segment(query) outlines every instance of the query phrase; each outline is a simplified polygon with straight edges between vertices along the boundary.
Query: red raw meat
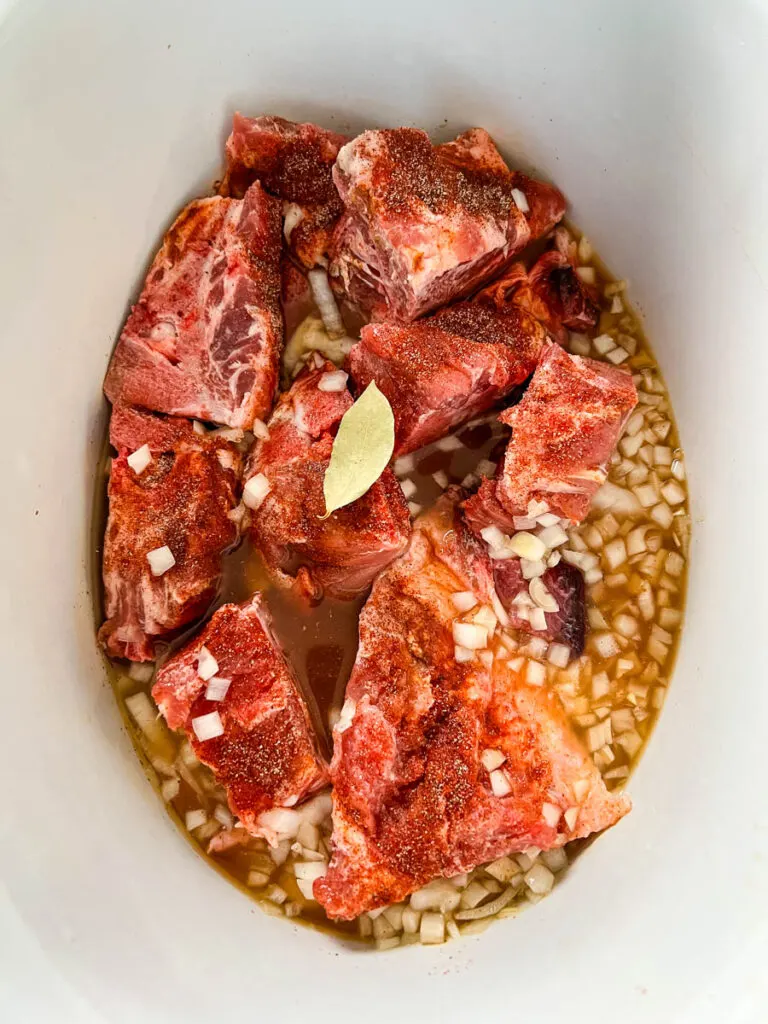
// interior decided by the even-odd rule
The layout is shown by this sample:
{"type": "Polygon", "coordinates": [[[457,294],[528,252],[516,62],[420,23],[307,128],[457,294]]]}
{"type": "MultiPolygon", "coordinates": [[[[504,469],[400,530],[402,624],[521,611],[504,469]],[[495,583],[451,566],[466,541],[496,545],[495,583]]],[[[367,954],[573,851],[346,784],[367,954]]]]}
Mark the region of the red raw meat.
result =
{"type": "Polygon", "coordinates": [[[110,425],[110,439],[118,454],[112,461],[108,492],[109,514],[104,540],[103,567],[106,620],[98,634],[109,655],[139,661],[154,659],[156,643],[204,614],[217,594],[221,576],[221,555],[240,539],[236,514],[242,458],[236,446],[216,434],[199,435],[188,420],[157,416],[130,408],[115,406],[110,425]],[[153,576],[146,553],[168,545],[177,563],[160,577],[153,576]],[[147,443],[154,458],[140,475],[128,465],[127,457],[147,443]]]}
{"type": "Polygon", "coordinates": [[[522,263],[514,263],[505,274],[482,290],[475,298],[499,309],[506,309],[512,304],[525,308],[539,320],[559,343],[564,344],[568,337],[568,329],[581,332],[593,330],[598,321],[600,312],[596,291],[581,280],[567,255],[566,234],[559,229],[555,233],[559,244],[543,254],[528,272],[522,263]]]}
{"type": "Polygon", "coordinates": [[[327,783],[327,767],[319,749],[307,706],[295,677],[274,634],[270,616],[262,595],[257,593],[244,605],[227,604],[218,609],[203,629],[159,670],[152,694],[171,729],[184,729],[198,758],[212,769],[217,780],[227,791],[229,806],[250,834],[272,837],[270,826],[259,821],[261,813],[276,807],[291,807],[327,783]],[[223,700],[213,701],[205,698],[207,684],[198,674],[198,658],[204,646],[218,663],[216,677],[231,681],[223,700]],[[201,742],[194,731],[193,720],[217,711],[223,727],[223,734],[201,742]]]}
{"type": "Polygon", "coordinates": [[[240,197],[257,178],[267,191],[283,200],[286,240],[292,253],[308,270],[319,264],[327,265],[327,253],[333,231],[343,209],[331,172],[339,150],[350,138],[327,130],[311,123],[295,123],[273,115],[250,118],[235,112],[231,134],[226,142],[227,171],[220,193],[240,197]]]}
{"type": "Polygon", "coordinates": [[[541,325],[525,311],[514,307],[502,312],[474,303],[459,303],[415,324],[378,323],[363,327],[360,341],[349,355],[350,370],[359,393],[374,379],[393,407],[396,426],[395,456],[420,448],[444,436],[456,427],[493,406],[532,374],[547,336],[541,325]]]}
{"type": "Polygon", "coordinates": [[[303,368],[288,392],[282,395],[268,425],[269,439],[257,441],[247,464],[246,479],[260,473],[267,478],[272,488],[258,509],[252,512],[251,538],[261,551],[267,565],[280,581],[291,583],[296,576],[302,589],[315,598],[324,592],[333,597],[352,598],[367,589],[378,572],[405,549],[410,531],[410,518],[406,502],[393,471],[387,469],[363,497],[325,518],[323,483],[338,424],[353,402],[348,390],[322,392],[317,386],[326,372],[337,372],[334,364],[316,359],[321,365],[303,368]]]}
{"type": "Polygon", "coordinates": [[[334,236],[330,271],[337,287],[346,293],[351,302],[375,320],[390,318],[408,321],[471,292],[498,271],[532,239],[546,232],[564,215],[564,197],[552,187],[509,171],[487,131],[474,128],[451,143],[434,148],[425,132],[413,128],[367,131],[342,148],[332,173],[346,210],[334,236]],[[524,192],[530,209],[526,216],[515,200],[514,189],[524,192]]]}
{"type": "Polygon", "coordinates": [[[546,629],[541,631],[533,629],[529,620],[524,618],[514,600],[520,593],[527,593],[529,584],[524,578],[519,557],[493,561],[493,570],[495,586],[498,597],[508,613],[511,627],[568,646],[572,654],[578,656],[583,652],[586,634],[586,604],[584,576],[576,567],[562,561],[555,566],[546,570],[541,578],[546,588],[559,605],[558,612],[545,612],[546,629]]]}
{"type": "Polygon", "coordinates": [[[592,497],[606,479],[606,468],[628,418],[637,402],[637,393],[630,372],[602,362],[569,355],[557,345],[550,343],[545,346],[529,387],[518,405],[503,412],[499,418],[514,429],[495,481],[483,481],[479,492],[466,503],[467,516],[476,528],[493,523],[508,531],[512,515],[525,515],[530,501],[544,502],[552,513],[576,523],[587,515],[592,497]]]}
{"type": "Polygon", "coordinates": [[[194,201],[185,208],[169,230],[147,276],[140,298],[130,313],[114,353],[105,382],[105,392],[111,401],[247,429],[255,419],[265,419],[272,406],[278,378],[283,329],[280,302],[280,204],[255,184],[242,200],[214,197],[194,201]]]}
{"type": "Polygon", "coordinates": [[[379,576],[360,618],[360,645],[339,724],[334,731],[332,859],[326,876],[314,882],[314,894],[331,918],[350,919],[365,911],[396,902],[435,877],[457,875],[493,858],[533,846],[546,850],[611,826],[631,808],[627,796],[608,792],[597,769],[570,726],[557,696],[546,688],[528,686],[501,657],[488,667],[479,660],[460,664],[455,661],[452,627],[456,613],[450,595],[471,589],[482,603],[490,601],[491,569],[485,546],[464,526],[455,501],[461,496],[452,489],[439,500],[433,511],[417,520],[408,552],[379,576]],[[503,752],[510,794],[496,798],[480,756],[488,748],[503,752]],[[554,827],[543,816],[543,804],[579,811],[571,829],[562,816],[554,827]]]}

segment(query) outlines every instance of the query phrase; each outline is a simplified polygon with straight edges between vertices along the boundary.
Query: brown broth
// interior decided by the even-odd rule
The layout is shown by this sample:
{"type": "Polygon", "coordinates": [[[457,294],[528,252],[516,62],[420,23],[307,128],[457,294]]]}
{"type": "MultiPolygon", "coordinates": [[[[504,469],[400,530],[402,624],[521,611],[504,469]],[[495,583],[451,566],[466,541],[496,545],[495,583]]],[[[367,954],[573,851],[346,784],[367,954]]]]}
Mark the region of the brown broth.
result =
{"type": "MultiPolygon", "coordinates": [[[[681,631],[685,597],[689,520],[686,494],[668,527],[652,521],[649,509],[638,519],[593,510],[582,525],[569,530],[568,548],[597,555],[604,577],[587,587],[591,629],[585,654],[563,670],[547,663],[548,684],[557,690],[574,725],[588,745],[601,722],[611,721],[613,738],[593,753],[610,789],[622,786],[639,759],[662,706],[681,631]],[[638,525],[648,523],[648,548],[612,572],[605,564],[605,540],[627,537],[638,525]],[[623,614],[637,621],[637,633],[616,639],[621,649],[618,657],[603,658],[597,650],[597,638],[623,614]],[[648,645],[662,618],[671,636],[665,657],[649,655],[648,645]],[[685,556],[685,567],[676,577],[666,571],[667,553],[679,551],[685,556]],[[650,588],[654,602],[654,617],[644,618],[639,595],[650,588]],[[608,688],[601,684],[602,671],[608,673],[608,688]]],[[[111,663],[109,675],[131,735],[155,787],[178,780],[178,793],[165,799],[169,812],[198,850],[218,870],[271,913],[318,926],[343,938],[376,937],[377,924],[365,915],[357,922],[329,922],[318,905],[303,899],[292,874],[293,853],[281,867],[274,864],[262,839],[213,857],[205,852],[211,835],[221,826],[210,816],[227,801],[208,769],[194,761],[188,742],[163,728],[162,744],[151,744],[127,711],[124,698],[139,691],[149,692],[152,680],[122,663],[111,663]],[[186,812],[203,809],[209,820],[191,835],[183,826],[186,812]],[[248,886],[254,872],[270,876],[267,884],[248,886]],[[286,893],[282,905],[269,900],[275,885],[286,893]]],[[[258,553],[246,538],[238,549],[226,556],[219,602],[244,600],[257,590],[265,592],[277,629],[329,747],[330,726],[340,707],[357,648],[357,618],[364,599],[348,602],[326,599],[310,609],[271,582],[258,553]]],[[[411,479],[415,488],[409,498],[414,515],[434,502],[446,483],[477,483],[478,465],[499,455],[509,431],[491,414],[456,431],[461,445],[451,452],[439,443],[414,454],[412,470],[402,461],[394,466],[401,479],[411,479]]],[[[649,418],[642,430],[659,430],[658,446],[682,456],[680,441],[661,374],[635,313],[627,307],[615,313],[603,313],[598,333],[633,339],[637,351],[625,362],[644,391],[649,418]]],[[[104,480],[99,480],[94,513],[95,565],[98,572],[106,505],[104,480]]],[[[594,267],[599,288],[610,293],[620,287],[591,253],[583,262],[594,267]]],[[[672,477],[671,467],[656,465],[646,468],[655,486],[664,486],[672,477]]],[[[511,916],[523,902],[538,899],[522,886],[519,896],[497,916],[511,916]]],[[[628,482],[621,455],[610,468],[609,479],[623,486],[628,482]]],[[[468,881],[485,885],[494,894],[495,877],[478,867],[468,881]]],[[[102,613],[100,578],[94,585],[97,619],[102,613]]],[[[321,851],[327,855],[330,825],[321,829],[321,851]]],[[[641,476],[645,462],[634,456],[632,472],[641,476]]],[[[569,858],[588,844],[577,842],[568,845],[569,858]]],[[[529,656],[532,646],[521,637],[519,654],[529,656]]],[[[378,945],[394,944],[379,927],[378,945]]],[[[479,923],[459,929],[470,933],[482,927],[479,923]]],[[[416,940],[413,934],[400,937],[403,945],[416,940]]],[[[585,343],[576,338],[572,350],[585,343]]]]}

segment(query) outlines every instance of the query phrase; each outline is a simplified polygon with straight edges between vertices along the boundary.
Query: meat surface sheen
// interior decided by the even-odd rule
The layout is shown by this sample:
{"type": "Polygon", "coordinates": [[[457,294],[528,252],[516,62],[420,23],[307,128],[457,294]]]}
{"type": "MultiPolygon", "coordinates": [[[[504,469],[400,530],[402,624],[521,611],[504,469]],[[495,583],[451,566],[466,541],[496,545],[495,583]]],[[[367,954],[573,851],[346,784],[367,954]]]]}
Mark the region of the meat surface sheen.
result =
{"type": "Polygon", "coordinates": [[[246,479],[261,473],[269,481],[270,491],[251,516],[251,534],[268,567],[281,582],[292,583],[295,577],[308,596],[354,597],[366,590],[378,572],[405,549],[410,531],[410,519],[407,504],[394,474],[388,468],[364,496],[326,517],[323,484],[339,422],[353,402],[349,391],[323,391],[318,387],[325,373],[337,371],[334,365],[317,357],[320,366],[313,364],[300,372],[289,391],[282,395],[269,422],[269,438],[256,441],[247,465],[246,479]]]}
{"type": "Polygon", "coordinates": [[[467,516],[476,528],[492,523],[508,530],[512,516],[525,514],[530,501],[543,502],[552,513],[576,523],[588,514],[592,497],[606,479],[608,463],[627,420],[637,402],[637,393],[631,374],[626,370],[594,360],[569,355],[558,345],[549,342],[544,348],[531,382],[519,404],[501,413],[500,420],[512,427],[512,435],[496,478],[484,481],[478,493],[466,503],[467,516]]]}
{"type": "Polygon", "coordinates": [[[371,324],[363,328],[360,341],[352,350],[349,357],[350,370],[359,393],[373,380],[389,400],[395,417],[396,431],[395,456],[413,451],[442,437],[458,426],[492,407],[532,374],[546,339],[544,328],[525,310],[515,307],[500,311],[475,303],[463,302],[447,308],[428,318],[411,324],[383,323],[371,324]]]}
{"type": "Polygon", "coordinates": [[[154,415],[137,409],[115,406],[110,423],[110,440],[117,453],[112,460],[108,490],[109,510],[103,550],[103,574],[106,618],[99,635],[109,655],[136,661],[151,660],[155,657],[155,643],[203,615],[219,591],[222,554],[239,540],[239,529],[231,514],[237,505],[242,458],[234,444],[214,434],[199,435],[188,420],[154,415]],[[176,561],[162,576],[153,576],[147,557],[148,552],[168,546],[176,561]],[[153,459],[139,475],[130,467],[127,457],[147,444],[153,459]]]}
{"type": "Polygon", "coordinates": [[[235,112],[231,133],[226,144],[227,169],[220,193],[238,197],[257,179],[268,192],[283,201],[284,232],[291,254],[307,269],[327,262],[328,249],[334,228],[344,208],[332,179],[332,168],[341,147],[350,140],[347,136],[332,132],[311,123],[297,123],[275,116],[247,117],[235,112]]]}
{"type": "Polygon", "coordinates": [[[341,149],[332,173],[346,211],[334,234],[330,271],[337,288],[373,320],[392,319],[409,321],[473,291],[504,267],[528,242],[549,230],[563,216],[566,201],[554,187],[509,171],[491,137],[482,129],[474,128],[447,144],[434,147],[424,131],[406,128],[364,132],[341,149]],[[528,214],[518,205],[519,193],[526,195],[528,214]]]}
{"type": "Polygon", "coordinates": [[[450,595],[470,589],[484,605],[491,601],[492,571],[485,547],[465,526],[456,505],[462,495],[451,489],[416,523],[407,553],[379,576],[360,618],[360,645],[340,719],[334,731],[332,859],[327,874],[314,883],[314,894],[331,918],[349,919],[365,911],[396,902],[435,877],[456,875],[491,859],[532,846],[549,849],[611,826],[630,809],[628,797],[608,792],[597,769],[570,726],[557,696],[545,688],[531,687],[498,656],[490,668],[478,659],[461,665],[455,661],[452,627],[456,614],[450,595]],[[501,751],[510,791],[505,797],[495,797],[480,755],[488,748],[501,751]],[[577,813],[550,826],[542,815],[544,803],[577,813]]]}
{"type": "Polygon", "coordinates": [[[159,671],[152,694],[171,729],[185,729],[197,757],[212,769],[218,782],[226,789],[230,808],[250,834],[273,838],[269,819],[260,820],[263,813],[278,807],[292,807],[327,783],[327,767],[319,751],[306,702],[273,631],[271,619],[262,594],[256,593],[245,605],[224,604],[197,635],[167,661],[159,671]],[[230,681],[223,700],[207,700],[207,683],[198,675],[198,659],[204,646],[218,664],[215,678],[230,681]],[[217,712],[224,730],[217,737],[199,740],[193,724],[195,719],[217,712]]]}
{"type": "Polygon", "coordinates": [[[217,197],[195,200],[185,208],[168,231],[147,275],[139,300],[131,310],[110,363],[104,387],[110,401],[175,415],[192,417],[247,430],[256,418],[264,420],[270,411],[277,386],[283,331],[280,291],[281,224],[279,202],[254,184],[241,200],[217,197]]]}

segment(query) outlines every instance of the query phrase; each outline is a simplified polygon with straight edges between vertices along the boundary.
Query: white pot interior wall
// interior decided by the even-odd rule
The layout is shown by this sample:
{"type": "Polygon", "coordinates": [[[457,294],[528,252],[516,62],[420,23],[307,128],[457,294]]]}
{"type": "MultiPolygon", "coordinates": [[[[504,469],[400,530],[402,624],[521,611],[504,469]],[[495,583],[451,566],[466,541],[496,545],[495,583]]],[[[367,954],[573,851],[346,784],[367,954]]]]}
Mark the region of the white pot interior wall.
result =
{"type": "Polygon", "coordinates": [[[758,547],[765,486],[768,191],[765,187],[768,8],[756,3],[551,2],[311,3],[31,0],[8,5],[0,25],[0,342],[6,430],[0,477],[4,482],[0,616],[4,656],[4,734],[0,752],[6,786],[0,829],[0,1001],[15,1009],[6,1019],[77,1021],[201,1021],[223,1011],[340,1021],[497,1019],[588,1020],[606,1012],[620,1021],[756,1021],[765,1004],[766,836],[763,784],[766,697],[765,546],[758,547]],[[447,136],[476,123],[488,128],[507,153],[553,178],[572,200],[572,215],[613,270],[628,278],[668,380],[688,457],[695,526],[687,628],[668,707],[630,788],[636,809],[619,827],[596,843],[550,900],[470,941],[379,956],[347,952],[330,938],[267,917],[196,857],[171,825],[132,753],[95,649],[90,581],[90,501],[105,418],[100,386],[113,340],[154,246],[177,209],[216,177],[229,115],[236,108],[319,121],[336,128],[407,123],[447,136]]]}

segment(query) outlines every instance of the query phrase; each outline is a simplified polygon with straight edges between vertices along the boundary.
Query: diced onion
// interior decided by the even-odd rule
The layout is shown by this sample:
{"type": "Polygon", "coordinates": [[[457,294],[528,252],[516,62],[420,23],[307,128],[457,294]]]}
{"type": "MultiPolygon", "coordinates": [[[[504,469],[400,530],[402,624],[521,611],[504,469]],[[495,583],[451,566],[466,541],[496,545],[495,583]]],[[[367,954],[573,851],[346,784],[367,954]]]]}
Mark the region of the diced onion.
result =
{"type": "Polygon", "coordinates": [[[337,370],[323,373],[318,380],[318,389],[322,392],[341,392],[346,390],[347,386],[348,374],[342,370],[337,370]]]}
{"type": "Polygon", "coordinates": [[[214,676],[209,679],[205,693],[205,698],[210,701],[217,702],[224,699],[231,685],[231,680],[223,677],[214,676]]]}
{"type": "Polygon", "coordinates": [[[453,915],[457,921],[474,921],[494,916],[511,902],[517,893],[517,886],[510,886],[492,901],[473,908],[459,910],[453,915]]]}
{"type": "Polygon", "coordinates": [[[607,480],[595,494],[592,500],[593,507],[600,510],[610,510],[632,516],[640,513],[640,504],[637,496],[630,491],[607,480]]]}
{"type": "Polygon", "coordinates": [[[529,583],[529,593],[535,604],[546,612],[555,613],[559,611],[559,606],[556,600],[547,588],[540,577],[533,577],[529,583]]]}
{"type": "Polygon", "coordinates": [[[164,780],[161,787],[161,795],[166,803],[175,799],[179,792],[180,788],[180,784],[178,778],[164,780]]]}
{"type": "Polygon", "coordinates": [[[202,679],[207,681],[213,678],[218,671],[219,667],[218,663],[207,647],[203,646],[198,653],[197,662],[197,675],[202,679]]]}
{"type": "Polygon", "coordinates": [[[478,657],[482,664],[488,668],[492,667],[494,660],[494,653],[490,650],[481,650],[478,655],[478,657]]]}
{"type": "Polygon", "coordinates": [[[412,479],[406,478],[400,481],[401,489],[406,499],[410,499],[416,494],[417,486],[412,479]]]}
{"type": "Polygon", "coordinates": [[[600,656],[607,659],[613,657],[619,653],[620,649],[615,637],[612,633],[607,632],[596,634],[593,639],[595,646],[600,656]]]}
{"type": "Polygon", "coordinates": [[[524,876],[524,880],[527,887],[536,895],[545,895],[551,890],[554,883],[554,876],[544,863],[537,861],[524,876]]]}
{"type": "Polygon", "coordinates": [[[134,472],[139,476],[148,467],[152,460],[152,455],[148,444],[145,444],[127,457],[127,463],[134,472]]]}
{"type": "Polygon", "coordinates": [[[262,440],[267,440],[269,437],[269,430],[266,424],[262,421],[258,419],[255,419],[251,428],[252,431],[255,437],[262,440]]]}
{"type": "Polygon", "coordinates": [[[497,526],[492,525],[487,527],[482,528],[480,532],[482,538],[490,547],[497,548],[502,548],[507,545],[508,539],[497,526]]]}
{"type": "Polygon", "coordinates": [[[523,214],[529,213],[530,207],[525,193],[520,188],[512,188],[511,193],[512,197],[516,205],[523,214]]]}
{"type": "Polygon", "coordinates": [[[455,451],[463,447],[463,445],[460,439],[454,435],[449,435],[436,441],[434,446],[438,451],[449,452],[455,451]]]}
{"type": "Polygon", "coordinates": [[[328,866],[325,861],[320,862],[316,861],[309,862],[301,861],[293,864],[293,870],[297,880],[313,881],[324,876],[327,872],[328,866]]]}
{"type": "Polygon", "coordinates": [[[190,832],[200,827],[206,823],[208,819],[205,811],[201,809],[197,809],[186,812],[185,817],[185,827],[190,832]]]}
{"type": "Polygon", "coordinates": [[[546,547],[543,541],[538,537],[526,531],[522,531],[513,535],[508,542],[510,548],[516,555],[529,561],[538,561],[546,554],[546,547]]]}
{"type": "Polygon", "coordinates": [[[191,720],[191,724],[197,738],[201,742],[216,738],[224,733],[224,727],[220,715],[216,710],[207,714],[200,716],[191,720]]]}
{"type": "Polygon", "coordinates": [[[505,772],[499,768],[490,772],[489,777],[492,792],[494,796],[501,798],[507,795],[512,791],[512,787],[505,772]]]}
{"type": "Polygon", "coordinates": [[[253,510],[257,510],[261,505],[271,490],[271,485],[265,474],[258,473],[248,479],[243,490],[243,501],[246,506],[253,510]]]}
{"type": "Polygon", "coordinates": [[[156,577],[161,576],[176,564],[175,558],[169,547],[166,545],[149,551],[146,556],[152,575],[156,577]]]}
{"type": "Polygon", "coordinates": [[[425,912],[421,917],[419,937],[421,943],[426,945],[437,944],[442,944],[445,940],[445,923],[443,915],[437,912],[425,912]]]}
{"type": "Polygon", "coordinates": [[[527,580],[543,575],[547,568],[546,563],[542,560],[530,560],[526,558],[521,558],[521,569],[523,578],[527,580]]]}
{"type": "Polygon", "coordinates": [[[594,267],[584,266],[576,266],[576,272],[579,277],[584,283],[592,285],[596,284],[596,276],[594,267]]]}
{"type": "Polygon", "coordinates": [[[574,795],[578,803],[581,803],[589,791],[590,787],[590,782],[586,779],[579,779],[574,782],[573,787],[574,795]]]}
{"type": "Polygon", "coordinates": [[[441,470],[433,473],[433,479],[438,486],[443,490],[449,486],[449,478],[446,472],[441,470]]]}
{"type": "Polygon", "coordinates": [[[453,636],[454,640],[457,645],[473,651],[487,647],[488,639],[488,631],[485,627],[472,623],[454,622],[453,627],[453,636]]]}
{"type": "Polygon", "coordinates": [[[676,480],[670,480],[661,488],[661,492],[666,501],[671,505],[679,504],[685,501],[686,494],[684,490],[676,480]]]}
{"type": "Polygon", "coordinates": [[[230,829],[234,826],[234,820],[232,815],[228,808],[221,804],[217,804],[213,813],[213,817],[224,827],[230,829]]]}
{"type": "Polygon", "coordinates": [[[484,627],[487,629],[490,635],[495,631],[497,624],[497,618],[491,608],[486,605],[481,605],[472,617],[472,622],[484,627]]]}
{"type": "Polygon", "coordinates": [[[302,821],[302,817],[299,812],[291,808],[275,807],[261,813],[257,820],[258,825],[266,831],[272,832],[282,839],[295,837],[302,821]]]}
{"type": "Polygon", "coordinates": [[[558,643],[551,643],[547,653],[547,658],[550,663],[560,668],[566,668],[569,662],[571,653],[570,647],[566,645],[558,643]]]}
{"type": "Polygon", "coordinates": [[[561,809],[555,805],[547,802],[544,802],[542,806],[542,816],[547,825],[553,828],[556,826],[561,816],[561,809]]]}
{"type": "Polygon", "coordinates": [[[460,645],[455,645],[454,654],[455,661],[460,664],[465,663],[469,663],[475,659],[475,651],[460,645]]]}
{"type": "Polygon", "coordinates": [[[615,346],[614,338],[607,334],[603,334],[594,338],[592,343],[595,350],[601,355],[607,355],[615,346]]]}
{"type": "Polygon", "coordinates": [[[394,464],[394,472],[398,477],[412,472],[415,468],[415,460],[413,454],[407,454],[397,458],[394,464]]]}
{"type": "Polygon", "coordinates": [[[410,901],[411,907],[417,911],[438,910],[444,913],[453,911],[460,905],[461,893],[447,880],[440,879],[432,882],[411,894],[410,901]]]}
{"type": "Polygon", "coordinates": [[[610,569],[613,570],[624,563],[627,559],[627,550],[623,537],[617,537],[605,546],[603,553],[610,569]]]}
{"type": "Polygon", "coordinates": [[[530,609],[528,616],[529,621],[533,630],[538,631],[543,631],[547,629],[546,615],[543,609],[538,606],[530,609]]]}
{"type": "Polygon", "coordinates": [[[504,627],[509,626],[509,617],[497,594],[495,588],[491,588],[490,595],[492,605],[494,613],[500,624],[504,627]]]}
{"type": "Polygon", "coordinates": [[[352,724],[356,710],[356,702],[350,698],[346,698],[335,726],[335,733],[340,734],[349,728],[352,724]]]}
{"type": "Polygon", "coordinates": [[[546,679],[546,671],[545,666],[538,662],[529,659],[526,669],[526,681],[529,685],[538,686],[543,685],[546,679]]]}
{"type": "Polygon", "coordinates": [[[326,271],[320,267],[308,272],[309,282],[313,298],[317,306],[327,333],[332,338],[339,338],[344,336],[346,332],[343,321],[330,285],[326,271]]]}
{"type": "Polygon", "coordinates": [[[552,549],[560,546],[568,542],[568,535],[564,529],[558,524],[554,524],[545,527],[538,532],[538,537],[547,549],[552,549]]]}
{"type": "Polygon", "coordinates": [[[454,606],[459,613],[464,613],[475,607],[477,603],[477,599],[473,593],[469,591],[464,591],[451,594],[451,600],[454,606]]]}
{"type": "Polygon", "coordinates": [[[283,205],[283,214],[284,220],[283,227],[283,231],[286,243],[290,243],[291,235],[296,226],[300,223],[304,216],[304,211],[302,207],[296,203],[286,201],[283,205]]]}
{"type": "Polygon", "coordinates": [[[570,831],[574,831],[578,817],[578,807],[571,807],[565,811],[564,816],[565,823],[570,831]]]}
{"type": "Polygon", "coordinates": [[[506,757],[502,751],[495,749],[488,748],[482,751],[480,759],[482,764],[489,773],[498,768],[505,762],[506,757]]]}
{"type": "Polygon", "coordinates": [[[419,516],[423,510],[422,505],[416,502],[410,501],[408,503],[409,512],[414,518],[419,516]]]}

